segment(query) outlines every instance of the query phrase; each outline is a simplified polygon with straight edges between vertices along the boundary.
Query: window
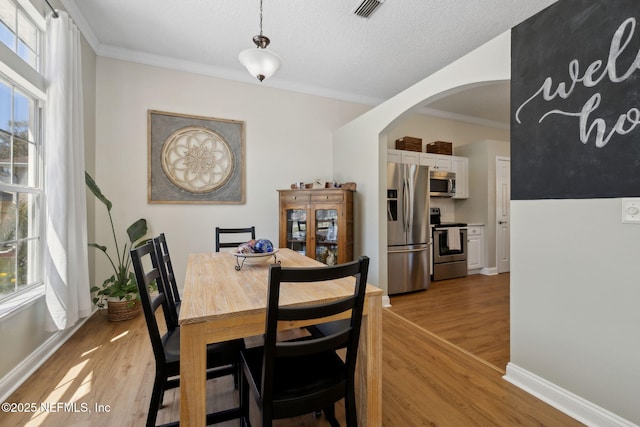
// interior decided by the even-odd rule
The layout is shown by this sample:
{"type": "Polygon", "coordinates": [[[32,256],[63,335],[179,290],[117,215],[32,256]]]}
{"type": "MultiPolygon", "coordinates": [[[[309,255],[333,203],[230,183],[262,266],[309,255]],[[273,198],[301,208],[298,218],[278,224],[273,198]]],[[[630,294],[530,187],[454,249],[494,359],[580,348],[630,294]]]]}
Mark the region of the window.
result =
{"type": "Polygon", "coordinates": [[[0,41],[36,70],[40,70],[40,45],[41,33],[35,25],[18,6],[13,0],[0,0],[0,41]]]}
{"type": "Polygon", "coordinates": [[[39,104],[37,100],[23,93],[8,81],[0,78],[0,299],[42,282],[42,273],[39,265],[40,225],[41,176],[39,132],[37,128],[40,121],[39,104]]]}
{"type": "Polygon", "coordinates": [[[0,42],[11,50],[0,48],[0,316],[7,311],[7,306],[14,307],[16,301],[23,301],[25,295],[39,295],[43,293],[42,236],[43,163],[42,158],[42,112],[44,101],[44,92],[38,89],[38,82],[32,82],[34,73],[41,79],[39,70],[41,54],[40,47],[44,24],[36,25],[30,17],[33,12],[23,0],[0,0],[0,42]],[[24,74],[24,62],[32,68],[31,76],[24,74]]]}

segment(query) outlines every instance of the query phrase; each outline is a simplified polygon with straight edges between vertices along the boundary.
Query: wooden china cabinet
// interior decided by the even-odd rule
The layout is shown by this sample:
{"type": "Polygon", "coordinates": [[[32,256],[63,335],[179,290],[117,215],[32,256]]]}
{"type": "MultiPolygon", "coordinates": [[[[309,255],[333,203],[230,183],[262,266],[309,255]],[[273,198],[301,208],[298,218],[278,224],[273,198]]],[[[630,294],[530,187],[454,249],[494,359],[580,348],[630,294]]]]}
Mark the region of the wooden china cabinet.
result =
{"type": "Polygon", "coordinates": [[[345,263],[353,260],[353,191],[342,189],[297,189],[295,190],[278,190],[280,215],[279,226],[279,247],[288,248],[329,265],[345,263]]]}

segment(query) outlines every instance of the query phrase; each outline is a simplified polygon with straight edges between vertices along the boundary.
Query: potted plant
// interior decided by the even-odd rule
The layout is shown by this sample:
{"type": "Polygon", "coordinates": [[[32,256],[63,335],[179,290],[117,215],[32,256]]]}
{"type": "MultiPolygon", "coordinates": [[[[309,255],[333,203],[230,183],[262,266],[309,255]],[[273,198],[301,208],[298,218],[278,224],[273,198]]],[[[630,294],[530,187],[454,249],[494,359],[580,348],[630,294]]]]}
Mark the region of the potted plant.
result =
{"type": "Polygon", "coordinates": [[[107,307],[109,320],[115,321],[133,318],[140,313],[140,301],[135,276],[131,269],[131,259],[129,251],[131,247],[135,247],[137,242],[144,243],[143,239],[147,232],[147,221],[142,218],[137,220],[126,229],[129,241],[124,244],[121,252],[111,214],[112,203],[102,192],[91,176],[85,171],[86,185],[98,200],[105,205],[109,218],[115,249],[115,254],[111,255],[107,247],[96,243],[89,243],[90,247],[96,248],[106,255],[113,269],[113,274],[103,282],[101,286],[95,286],[90,289],[97,294],[92,301],[100,308],[107,307]]]}

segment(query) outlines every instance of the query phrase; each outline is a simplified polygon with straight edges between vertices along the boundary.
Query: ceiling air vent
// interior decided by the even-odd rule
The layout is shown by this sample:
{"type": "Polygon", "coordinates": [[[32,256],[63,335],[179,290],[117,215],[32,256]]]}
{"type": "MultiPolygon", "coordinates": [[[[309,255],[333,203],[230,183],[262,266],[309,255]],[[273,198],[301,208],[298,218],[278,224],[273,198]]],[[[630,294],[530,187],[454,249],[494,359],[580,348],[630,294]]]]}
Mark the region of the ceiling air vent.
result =
{"type": "Polygon", "coordinates": [[[355,8],[353,12],[356,15],[365,18],[369,18],[385,0],[362,0],[355,8]]]}

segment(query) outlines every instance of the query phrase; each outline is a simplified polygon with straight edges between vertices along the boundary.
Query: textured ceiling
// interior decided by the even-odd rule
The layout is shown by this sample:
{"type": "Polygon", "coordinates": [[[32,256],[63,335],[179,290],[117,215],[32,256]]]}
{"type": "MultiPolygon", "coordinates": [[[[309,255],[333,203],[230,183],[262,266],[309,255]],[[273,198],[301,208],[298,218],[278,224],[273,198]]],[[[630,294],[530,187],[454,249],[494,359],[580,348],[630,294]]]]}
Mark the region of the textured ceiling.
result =
{"type": "MultiPolygon", "coordinates": [[[[368,20],[352,14],[359,0],[264,0],[263,32],[271,39],[270,49],[282,56],[283,65],[273,78],[264,81],[264,85],[375,105],[395,95],[556,1],[552,0],[386,0],[368,20]]],[[[241,50],[253,46],[252,37],[258,33],[259,0],[61,0],[99,55],[157,65],[258,84],[239,63],[237,57],[241,50]]],[[[451,101],[446,108],[455,109],[451,101]]],[[[486,112],[487,104],[478,110],[486,112]]],[[[462,93],[458,98],[465,105],[462,93]]]]}

